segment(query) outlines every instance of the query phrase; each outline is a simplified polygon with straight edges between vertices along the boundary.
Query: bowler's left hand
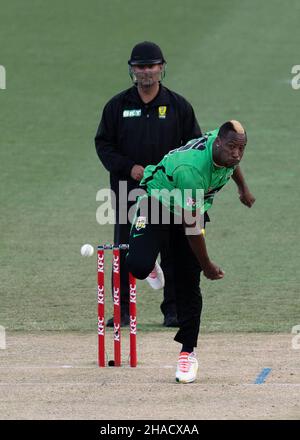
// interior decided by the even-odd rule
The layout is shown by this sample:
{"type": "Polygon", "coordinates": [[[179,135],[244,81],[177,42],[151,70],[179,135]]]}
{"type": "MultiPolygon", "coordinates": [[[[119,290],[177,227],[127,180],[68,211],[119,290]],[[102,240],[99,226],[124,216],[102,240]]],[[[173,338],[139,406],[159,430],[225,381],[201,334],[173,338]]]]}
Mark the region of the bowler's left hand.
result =
{"type": "Polygon", "coordinates": [[[245,190],[239,190],[239,196],[241,203],[250,208],[251,208],[255,201],[256,200],[252,193],[247,189],[243,189],[245,190]]]}

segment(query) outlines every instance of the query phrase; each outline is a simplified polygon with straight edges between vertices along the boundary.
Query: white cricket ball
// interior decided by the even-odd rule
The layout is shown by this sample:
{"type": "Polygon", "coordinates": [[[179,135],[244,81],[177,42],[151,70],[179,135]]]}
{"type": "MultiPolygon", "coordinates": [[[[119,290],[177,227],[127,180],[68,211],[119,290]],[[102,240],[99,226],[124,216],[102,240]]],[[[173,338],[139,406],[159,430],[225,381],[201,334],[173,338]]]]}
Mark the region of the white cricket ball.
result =
{"type": "Polygon", "coordinates": [[[85,257],[89,257],[93,255],[94,253],[94,249],[92,245],[88,244],[84,244],[81,248],[81,255],[85,257]]]}

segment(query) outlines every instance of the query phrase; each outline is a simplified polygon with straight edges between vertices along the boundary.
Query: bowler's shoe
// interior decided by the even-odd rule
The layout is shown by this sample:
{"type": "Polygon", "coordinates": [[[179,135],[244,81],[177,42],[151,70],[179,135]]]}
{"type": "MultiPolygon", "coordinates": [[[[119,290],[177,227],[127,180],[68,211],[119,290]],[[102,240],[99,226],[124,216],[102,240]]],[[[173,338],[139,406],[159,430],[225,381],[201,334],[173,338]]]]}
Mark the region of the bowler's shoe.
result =
{"type": "Polygon", "coordinates": [[[186,352],[181,352],[177,363],[176,376],[176,382],[181,383],[191,383],[195,381],[197,374],[198,366],[198,362],[196,358],[196,354],[194,352],[190,353],[186,352]]]}

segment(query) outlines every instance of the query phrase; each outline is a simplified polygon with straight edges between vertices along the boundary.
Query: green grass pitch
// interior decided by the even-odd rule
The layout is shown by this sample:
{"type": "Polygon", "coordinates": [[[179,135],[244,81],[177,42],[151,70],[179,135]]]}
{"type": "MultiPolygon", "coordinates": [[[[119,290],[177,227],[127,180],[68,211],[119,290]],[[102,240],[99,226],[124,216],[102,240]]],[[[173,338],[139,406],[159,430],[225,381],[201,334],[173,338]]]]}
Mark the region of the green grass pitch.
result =
{"type": "MultiPolygon", "coordinates": [[[[202,281],[204,299],[203,330],[207,332],[255,331],[290,332],[293,325],[299,324],[299,280],[298,221],[300,213],[298,200],[300,91],[293,90],[290,83],[292,65],[300,64],[299,43],[299,1],[218,0],[170,0],[147,2],[143,0],[107,1],[54,0],[45,5],[36,0],[4,0],[0,8],[0,64],[6,68],[6,90],[0,90],[1,127],[0,132],[0,232],[0,324],[11,330],[69,330],[96,331],[96,259],[80,257],[80,246],[85,243],[96,244],[112,240],[112,226],[99,226],[95,219],[97,190],[108,185],[108,175],[98,161],[93,140],[103,106],[111,96],[130,86],[127,64],[132,45],[149,38],[161,45],[168,63],[164,84],[191,100],[203,130],[213,129],[229,118],[240,119],[247,129],[249,142],[242,167],[257,201],[251,211],[240,204],[233,182],[217,196],[211,212],[212,221],[207,230],[207,242],[211,256],[227,273],[222,282],[202,281]]],[[[161,329],[162,317],[159,308],[161,293],[152,293],[144,283],[138,283],[138,317],[141,330],[161,329]]]]}

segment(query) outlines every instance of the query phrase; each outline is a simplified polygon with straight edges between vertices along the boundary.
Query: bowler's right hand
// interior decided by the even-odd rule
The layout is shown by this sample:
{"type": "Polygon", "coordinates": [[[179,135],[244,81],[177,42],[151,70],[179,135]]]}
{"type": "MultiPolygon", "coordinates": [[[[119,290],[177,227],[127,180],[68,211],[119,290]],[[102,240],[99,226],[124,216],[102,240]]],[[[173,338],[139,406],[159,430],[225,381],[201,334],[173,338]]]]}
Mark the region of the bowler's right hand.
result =
{"type": "Polygon", "coordinates": [[[203,272],[206,277],[211,280],[216,280],[221,279],[223,278],[225,274],[221,268],[216,265],[212,262],[210,262],[203,268],[203,272]]]}

